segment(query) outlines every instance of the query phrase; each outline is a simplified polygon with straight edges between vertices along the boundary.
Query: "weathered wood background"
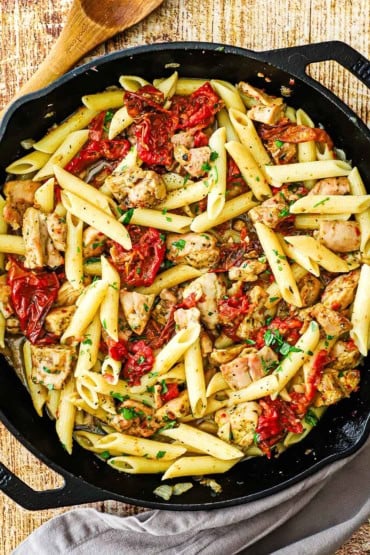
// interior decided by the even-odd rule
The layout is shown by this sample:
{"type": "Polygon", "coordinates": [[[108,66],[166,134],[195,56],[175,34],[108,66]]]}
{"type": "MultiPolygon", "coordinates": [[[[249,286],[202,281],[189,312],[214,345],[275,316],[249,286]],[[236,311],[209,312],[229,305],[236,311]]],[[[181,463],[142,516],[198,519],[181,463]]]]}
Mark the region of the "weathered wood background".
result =
{"type": "MultiPolygon", "coordinates": [[[[258,50],[263,50],[335,39],[345,41],[366,56],[370,57],[370,0],[235,0],[164,0],[163,6],[158,9],[142,23],[112,39],[92,52],[92,57],[128,46],[175,40],[197,40],[221,42],[258,50]]],[[[50,48],[60,31],[72,0],[0,0],[0,107],[5,106],[22,83],[30,77],[50,48]]],[[[61,479],[29,453],[0,424],[0,460],[33,488],[40,491],[61,485],[61,479]]],[[[0,513],[2,521],[0,528],[0,555],[7,555],[33,530],[52,517],[68,509],[61,509],[30,512],[23,509],[0,493],[0,513]]],[[[337,63],[327,62],[312,66],[309,73],[330,88],[349,105],[365,122],[370,123],[369,91],[337,63]]],[[[359,555],[370,552],[370,525],[365,524],[336,555],[359,555]]],[[[134,507],[110,501],[90,505],[100,510],[117,514],[132,514],[139,510],[134,507]]]]}

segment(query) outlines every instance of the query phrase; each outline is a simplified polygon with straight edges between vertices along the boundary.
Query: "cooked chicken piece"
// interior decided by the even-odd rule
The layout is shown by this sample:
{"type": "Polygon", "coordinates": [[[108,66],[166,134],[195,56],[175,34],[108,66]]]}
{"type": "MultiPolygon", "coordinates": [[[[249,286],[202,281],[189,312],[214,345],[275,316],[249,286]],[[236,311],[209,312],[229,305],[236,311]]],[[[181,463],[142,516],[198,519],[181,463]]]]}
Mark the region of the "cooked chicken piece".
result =
{"type": "Polygon", "coordinates": [[[234,390],[238,390],[247,387],[252,381],[249,372],[249,356],[245,352],[246,350],[244,349],[240,356],[225,364],[221,364],[220,369],[225,380],[228,384],[230,388],[234,390]]]}
{"type": "Polygon", "coordinates": [[[298,286],[302,303],[302,307],[306,307],[311,306],[318,300],[322,287],[321,281],[312,275],[313,274],[308,273],[298,282],[298,286]]]}
{"type": "Polygon", "coordinates": [[[4,192],[6,199],[6,203],[4,207],[3,214],[4,220],[15,230],[19,229],[22,225],[23,215],[27,208],[33,205],[35,192],[41,183],[30,180],[15,180],[13,181],[8,181],[4,186],[4,192]]]}
{"type": "Polygon", "coordinates": [[[258,275],[267,269],[267,263],[260,262],[256,259],[250,259],[245,261],[239,266],[234,266],[230,268],[228,273],[229,279],[234,281],[251,282],[258,280],[258,275]]]}
{"type": "Polygon", "coordinates": [[[215,420],[218,425],[218,430],[217,435],[225,441],[234,443],[245,449],[246,448],[253,444],[254,436],[258,422],[258,418],[261,410],[258,404],[254,401],[242,403],[234,407],[227,409],[221,409],[215,413],[215,420]]]}
{"type": "Polygon", "coordinates": [[[319,393],[315,400],[315,406],[328,406],[336,403],[343,398],[343,392],[339,385],[337,380],[338,372],[330,368],[326,368],[323,374],[320,382],[317,388],[319,393]]]}
{"type": "Polygon", "coordinates": [[[153,207],[161,201],[165,199],[167,192],[166,187],[160,175],[151,170],[144,170],[138,167],[133,167],[126,170],[120,174],[114,174],[107,177],[105,184],[123,208],[136,207],[153,207]]]}
{"type": "Polygon", "coordinates": [[[45,329],[53,334],[60,337],[68,326],[75,311],[77,307],[73,306],[66,306],[50,310],[45,319],[45,329]]]}
{"type": "Polygon", "coordinates": [[[359,370],[355,368],[340,372],[339,371],[338,378],[338,382],[343,392],[345,397],[348,397],[352,392],[357,390],[358,384],[359,386],[361,376],[359,370]]]}
{"type": "Polygon", "coordinates": [[[32,367],[32,372],[31,376],[34,383],[39,383],[44,385],[50,389],[61,389],[66,379],[72,372],[76,358],[76,351],[74,347],[70,346],[56,344],[58,345],[47,345],[43,346],[31,345],[32,367]]]}
{"type": "Polygon", "coordinates": [[[268,150],[276,164],[284,164],[293,163],[297,162],[297,145],[293,143],[279,141],[275,139],[266,141],[268,142],[265,145],[267,150],[268,150]]]}
{"type": "Polygon", "coordinates": [[[211,353],[213,349],[213,343],[211,338],[208,333],[204,332],[206,331],[201,331],[200,336],[200,345],[202,356],[203,357],[205,357],[211,353]]]}
{"type": "Polygon", "coordinates": [[[65,251],[66,246],[67,226],[64,218],[63,218],[55,212],[47,215],[46,218],[47,231],[56,249],[60,251],[65,251]]]}
{"type": "Polygon", "coordinates": [[[225,364],[233,360],[245,349],[245,345],[231,345],[233,346],[223,349],[214,349],[210,356],[210,361],[217,365],[225,364]]]}
{"type": "Polygon", "coordinates": [[[166,244],[167,248],[167,258],[171,261],[177,264],[185,263],[197,268],[210,268],[218,261],[219,255],[219,250],[216,245],[217,241],[213,235],[207,234],[189,233],[182,235],[172,233],[167,236],[166,244]]]}
{"type": "Polygon", "coordinates": [[[131,329],[138,335],[142,334],[148,322],[150,316],[150,312],[155,299],[155,294],[147,295],[136,292],[131,292],[124,290],[120,290],[120,300],[126,320],[131,329]]]}
{"type": "Polygon", "coordinates": [[[355,271],[340,275],[332,280],[326,287],[322,295],[321,302],[326,306],[334,310],[338,310],[340,311],[345,309],[353,302],[359,279],[360,275],[360,270],[353,270],[355,271]]]}
{"type": "Polygon", "coordinates": [[[268,346],[265,346],[257,352],[253,352],[248,355],[249,374],[250,374],[252,381],[256,381],[264,376],[277,366],[278,362],[278,357],[274,351],[268,346]]]}
{"type": "Polygon", "coordinates": [[[46,265],[53,267],[60,266],[63,262],[63,258],[56,249],[48,234],[46,222],[46,215],[31,207],[26,209],[23,219],[22,233],[25,245],[26,254],[24,266],[27,268],[38,268],[46,265]]]}
{"type": "Polygon", "coordinates": [[[77,290],[69,281],[65,281],[61,286],[58,292],[57,298],[55,304],[62,307],[67,306],[74,305],[80,295],[82,291],[82,285],[81,290],[77,288],[77,290]]]}
{"type": "Polygon", "coordinates": [[[349,181],[347,177],[334,177],[332,178],[327,178],[317,181],[313,188],[309,191],[308,195],[344,195],[350,193],[350,186],[349,181]]]}
{"type": "Polygon", "coordinates": [[[262,90],[247,83],[242,81],[237,86],[241,93],[250,98],[256,101],[260,104],[266,105],[267,106],[276,104],[281,106],[283,103],[283,99],[280,97],[276,97],[269,95],[262,90]]]}
{"type": "Polygon", "coordinates": [[[171,137],[171,142],[176,146],[174,147],[182,145],[188,149],[194,147],[194,133],[190,131],[179,131],[181,132],[177,133],[171,137]]]}
{"type": "Polygon", "coordinates": [[[152,311],[152,316],[156,322],[162,326],[166,325],[168,321],[174,306],[176,305],[178,301],[176,295],[171,291],[167,289],[163,289],[159,295],[160,299],[158,303],[155,306],[152,311]]]}
{"type": "Polygon", "coordinates": [[[190,413],[190,407],[188,395],[187,391],[182,391],[179,396],[171,400],[164,404],[161,408],[156,411],[155,416],[158,421],[166,417],[172,419],[180,418],[185,416],[190,413]]]}
{"type": "Polygon", "coordinates": [[[360,247],[361,234],[359,224],[354,221],[325,221],[320,221],[320,226],[316,238],[328,248],[336,252],[345,253],[358,250],[360,247]]]}
{"type": "Polygon", "coordinates": [[[194,307],[189,309],[183,309],[181,308],[176,310],[174,314],[174,319],[176,323],[178,329],[184,329],[188,327],[192,324],[199,324],[200,312],[197,308],[194,307]]]}
{"type": "Polygon", "coordinates": [[[284,110],[285,109],[284,105],[273,104],[268,106],[261,104],[257,104],[248,110],[247,114],[249,118],[255,121],[266,124],[270,125],[274,125],[282,119],[285,115],[284,110]]]}
{"type": "Polygon", "coordinates": [[[8,318],[14,313],[13,308],[10,301],[11,297],[11,290],[10,286],[6,284],[7,278],[6,274],[0,276],[0,311],[6,320],[8,318]]]}
{"type": "Polygon", "coordinates": [[[201,321],[211,330],[215,328],[219,321],[218,306],[218,302],[226,294],[226,287],[217,274],[210,272],[197,278],[184,288],[183,297],[185,299],[194,294],[197,305],[201,315],[201,321]]]}
{"type": "Polygon", "coordinates": [[[336,403],[343,398],[348,397],[352,392],[356,390],[360,380],[360,370],[354,369],[339,372],[332,368],[326,368],[321,379],[321,381],[318,387],[318,393],[314,403],[316,407],[323,406],[328,406],[336,403]]]}
{"type": "Polygon", "coordinates": [[[179,145],[174,147],[174,158],[184,169],[190,176],[196,177],[200,177],[206,174],[209,170],[209,165],[211,150],[208,146],[187,149],[184,145],[179,145]]]}
{"type": "Polygon", "coordinates": [[[265,305],[268,295],[262,287],[256,285],[249,291],[248,295],[250,302],[250,308],[248,313],[239,326],[237,332],[238,336],[244,339],[248,339],[253,331],[263,325],[265,321],[266,311],[265,305]]]}
{"type": "Polygon", "coordinates": [[[114,415],[110,420],[109,424],[120,432],[124,432],[134,436],[149,437],[153,435],[161,425],[153,419],[154,411],[153,409],[138,401],[128,399],[119,404],[118,410],[119,414],[114,415]]]}
{"type": "Polygon", "coordinates": [[[361,359],[361,355],[359,351],[353,341],[344,341],[340,340],[335,343],[330,353],[331,363],[331,367],[335,369],[340,371],[354,368],[358,365],[361,359]]]}
{"type": "Polygon", "coordinates": [[[318,303],[312,307],[310,311],[311,314],[317,321],[324,330],[327,335],[336,336],[342,335],[350,330],[352,326],[350,321],[346,317],[339,313],[329,308],[322,303],[318,303]]]}
{"type": "Polygon", "coordinates": [[[97,257],[101,255],[104,251],[105,246],[107,241],[107,237],[101,232],[94,228],[89,226],[83,232],[83,258],[97,257]]]}
{"type": "Polygon", "coordinates": [[[289,215],[289,207],[285,197],[279,194],[267,199],[257,206],[248,211],[248,215],[251,219],[253,223],[260,222],[274,229],[284,218],[284,217],[289,215]]]}

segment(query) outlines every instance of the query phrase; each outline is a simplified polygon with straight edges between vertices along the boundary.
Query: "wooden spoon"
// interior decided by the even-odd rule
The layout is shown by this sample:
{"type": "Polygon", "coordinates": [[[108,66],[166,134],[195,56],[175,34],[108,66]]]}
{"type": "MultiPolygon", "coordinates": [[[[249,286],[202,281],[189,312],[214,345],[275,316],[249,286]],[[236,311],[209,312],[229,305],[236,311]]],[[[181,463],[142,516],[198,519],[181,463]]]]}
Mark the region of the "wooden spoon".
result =
{"type": "Polygon", "coordinates": [[[70,69],[77,61],[96,46],[118,33],[139,22],[161,4],[164,0],[73,0],[72,4],[63,29],[59,37],[51,50],[36,72],[20,89],[15,98],[39,89],[47,85],[70,69]]]}

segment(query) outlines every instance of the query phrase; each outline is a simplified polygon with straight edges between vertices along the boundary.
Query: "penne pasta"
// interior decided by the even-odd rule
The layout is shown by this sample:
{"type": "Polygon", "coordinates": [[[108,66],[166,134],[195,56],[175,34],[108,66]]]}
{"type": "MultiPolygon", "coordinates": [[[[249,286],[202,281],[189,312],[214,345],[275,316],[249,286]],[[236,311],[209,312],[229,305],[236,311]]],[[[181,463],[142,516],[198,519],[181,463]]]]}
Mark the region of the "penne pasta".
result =
{"type": "Polygon", "coordinates": [[[135,92],[140,88],[146,85],[149,85],[150,83],[142,77],[133,75],[123,75],[119,77],[119,82],[123,89],[124,89],[131,92],[135,92]]]}
{"type": "Polygon", "coordinates": [[[254,159],[257,163],[260,170],[265,174],[265,165],[270,163],[270,158],[261,140],[258,135],[253,122],[246,114],[232,108],[229,112],[231,122],[235,130],[241,143],[247,148],[254,159]]]}
{"type": "Polygon", "coordinates": [[[207,474],[215,474],[224,473],[234,466],[240,459],[239,458],[230,460],[221,460],[211,456],[189,456],[185,457],[181,457],[171,464],[164,474],[161,480],[185,476],[195,476],[207,474]]]}
{"type": "Polygon", "coordinates": [[[107,461],[110,466],[117,470],[121,472],[125,472],[131,474],[149,474],[160,473],[164,472],[171,466],[172,462],[168,461],[156,460],[151,460],[143,457],[125,456],[118,457],[113,457],[107,461]]]}
{"type": "Polygon", "coordinates": [[[81,376],[94,367],[95,363],[97,362],[101,337],[101,327],[99,314],[96,314],[91,323],[87,327],[82,339],[79,349],[77,362],[74,373],[76,378],[81,376]]]}
{"type": "Polygon", "coordinates": [[[186,381],[190,405],[191,411],[194,417],[201,418],[206,410],[207,405],[204,373],[202,356],[201,352],[199,339],[197,339],[187,350],[184,355],[184,364],[186,381]]]}
{"type": "Polygon", "coordinates": [[[90,110],[85,107],[81,107],[73,114],[58,126],[51,129],[43,138],[36,142],[33,146],[35,150],[40,151],[44,153],[51,154],[55,152],[65,139],[71,132],[83,129],[98,115],[98,111],[90,110]]]}
{"type": "Polygon", "coordinates": [[[25,341],[23,348],[24,367],[26,383],[31,397],[32,402],[37,413],[41,418],[43,415],[43,408],[47,400],[48,395],[48,391],[46,387],[39,383],[34,383],[32,376],[32,366],[31,345],[29,341],[25,341]]]}
{"type": "MultiPolygon", "coordinates": [[[[298,159],[299,162],[309,162],[316,161],[317,157],[316,152],[316,145],[315,141],[305,141],[307,142],[297,143],[298,159]]],[[[299,108],[296,112],[296,121],[298,125],[303,125],[307,127],[313,128],[315,127],[314,123],[305,111],[299,108]]],[[[310,189],[315,185],[315,180],[306,180],[304,185],[310,189]]]]}
{"type": "Polygon", "coordinates": [[[251,200],[252,195],[251,191],[238,196],[225,203],[222,213],[214,220],[209,219],[208,214],[205,212],[195,217],[191,223],[190,228],[192,231],[200,233],[208,230],[225,222],[230,219],[238,216],[254,207],[257,203],[251,200]]]}
{"type": "Polygon", "coordinates": [[[32,152],[16,160],[6,167],[6,171],[11,174],[18,175],[24,175],[35,172],[44,166],[47,162],[51,155],[43,152],[36,151],[32,151],[32,152]]]}
{"type": "Polygon", "coordinates": [[[241,112],[245,112],[246,110],[245,106],[241,98],[240,94],[238,90],[235,86],[228,82],[222,80],[212,79],[210,82],[213,88],[225,103],[226,108],[230,110],[232,108],[239,110],[241,112]]]}
{"type": "Polygon", "coordinates": [[[81,100],[84,105],[90,110],[99,112],[113,108],[120,108],[123,104],[124,98],[124,94],[122,90],[118,89],[116,90],[108,90],[98,93],[88,95],[84,95],[81,100]]]}
{"type": "MultiPolygon", "coordinates": [[[[346,176],[350,173],[351,167],[348,163],[338,160],[318,160],[320,161],[304,162],[287,164],[276,166],[265,166],[265,170],[270,180],[270,184],[276,187],[280,187],[283,183],[296,182],[319,179],[331,177],[346,176]]],[[[304,198],[310,198],[308,196],[304,198]]]]}
{"type": "Polygon", "coordinates": [[[336,273],[347,272],[351,269],[346,261],[327,248],[312,237],[306,236],[285,236],[285,241],[287,242],[303,254],[316,262],[321,266],[327,270],[336,273]]]}
{"type": "MultiPolygon", "coordinates": [[[[366,260],[370,258],[370,207],[362,212],[355,214],[355,218],[360,227],[361,235],[360,251],[362,255],[366,260]]],[[[349,181],[352,195],[366,195],[366,189],[359,172],[357,168],[354,168],[347,177],[349,181]]]]}
{"type": "Polygon", "coordinates": [[[157,84],[157,89],[161,91],[164,95],[165,100],[166,99],[170,99],[175,93],[177,85],[178,79],[178,73],[176,70],[174,73],[164,80],[157,84]]]}
{"type": "MultiPolygon", "coordinates": [[[[102,256],[101,258],[102,274],[102,280],[106,282],[108,286],[106,293],[100,308],[100,317],[102,326],[105,331],[113,341],[118,341],[118,322],[119,302],[120,280],[119,274],[115,267],[108,261],[106,257],[102,256]]],[[[116,365],[109,364],[109,367],[116,368],[116,365]]],[[[115,368],[115,373],[118,371],[115,368]]]]}
{"type": "Polygon", "coordinates": [[[206,391],[206,398],[210,397],[216,393],[220,391],[222,391],[228,388],[228,384],[225,380],[221,372],[217,372],[211,379],[209,383],[208,384],[206,391]]]}
{"type": "Polygon", "coordinates": [[[162,230],[171,231],[178,233],[184,233],[189,230],[191,222],[191,218],[175,214],[171,212],[167,212],[164,208],[162,211],[144,208],[135,208],[132,216],[130,222],[132,224],[155,227],[162,230]]]}
{"type": "Polygon", "coordinates": [[[76,412],[76,408],[72,402],[71,397],[75,390],[75,382],[73,377],[70,377],[61,392],[58,406],[56,424],[56,431],[61,443],[66,451],[70,454],[72,453],[73,439],[73,431],[76,412]]]}
{"type": "Polygon", "coordinates": [[[184,186],[173,190],[168,193],[164,201],[163,201],[156,206],[156,210],[172,210],[201,200],[209,195],[210,187],[212,184],[208,182],[205,178],[204,180],[189,184],[188,183],[184,186]]]}
{"type": "Polygon", "coordinates": [[[335,220],[346,221],[350,218],[351,214],[347,213],[345,214],[299,214],[295,217],[294,221],[294,225],[296,229],[305,230],[314,230],[319,229],[321,221],[331,220],[335,220]]]}
{"type": "Polygon", "coordinates": [[[140,293],[148,295],[151,294],[157,295],[164,289],[168,289],[186,281],[199,277],[202,273],[197,269],[184,264],[180,264],[158,274],[151,286],[138,287],[136,290],[140,293]]]}
{"type": "Polygon", "coordinates": [[[54,190],[55,182],[54,178],[50,178],[37,189],[35,193],[35,204],[39,207],[42,212],[46,213],[50,213],[53,211],[55,202],[54,199],[54,190]]]}
{"type": "Polygon", "coordinates": [[[207,454],[222,460],[229,460],[243,457],[243,452],[233,446],[214,436],[191,426],[182,423],[178,427],[162,431],[161,434],[169,438],[183,442],[190,446],[198,448],[207,454]]]}
{"type": "Polygon", "coordinates": [[[265,253],[275,279],[278,285],[284,300],[288,303],[300,307],[302,304],[299,291],[290,266],[282,248],[277,235],[269,228],[260,222],[254,224],[257,234],[265,253]]]}
{"type": "Polygon", "coordinates": [[[91,285],[86,288],[79,304],[75,312],[72,317],[70,324],[64,332],[61,338],[61,342],[64,343],[69,339],[76,341],[80,341],[87,328],[94,318],[104,298],[108,288],[108,283],[101,280],[96,280],[91,285]]]}
{"type": "Polygon", "coordinates": [[[368,293],[368,288],[370,276],[370,266],[367,264],[363,264],[361,268],[359,281],[354,301],[351,319],[352,327],[350,334],[360,352],[363,356],[367,356],[369,340],[370,336],[369,332],[370,320],[370,297],[368,293]]]}
{"type": "Polygon", "coordinates": [[[293,214],[309,213],[314,214],[346,214],[348,213],[355,214],[363,212],[370,207],[370,195],[348,195],[344,196],[340,195],[327,196],[323,195],[308,195],[295,201],[290,207],[290,212],[293,214]]]}
{"type": "Polygon", "coordinates": [[[89,130],[79,130],[72,132],[65,138],[63,142],[51,156],[46,163],[37,173],[33,178],[34,181],[39,181],[54,176],[54,166],[64,167],[80,150],[88,139],[89,134],[89,130]]]}
{"type": "Polygon", "coordinates": [[[66,217],[67,229],[66,247],[65,256],[65,269],[66,277],[74,289],[80,290],[83,285],[83,258],[82,254],[83,248],[82,238],[83,230],[83,221],[76,218],[68,212],[66,217]]]}
{"type": "Polygon", "coordinates": [[[210,220],[214,220],[220,216],[225,205],[226,184],[227,174],[227,163],[225,146],[226,140],[226,132],[225,128],[218,128],[211,136],[209,140],[209,146],[212,150],[211,156],[214,156],[215,160],[211,160],[211,168],[209,172],[209,177],[211,181],[211,187],[208,193],[207,202],[207,214],[210,220]]]}
{"type": "Polygon", "coordinates": [[[226,137],[228,142],[231,141],[238,141],[239,139],[238,135],[235,130],[230,119],[228,111],[224,108],[219,111],[216,117],[217,117],[218,127],[224,127],[226,130],[226,137]]]}
{"type": "Polygon", "coordinates": [[[110,123],[109,131],[108,133],[108,137],[110,140],[115,138],[119,134],[133,123],[133,119],[128,113],[126,106],[125,106],[116,111],[110,123]]]}
{"type": "Polygon", "coordinates": [[[251,153],[248,147],[240,143],[233,141],[231,141],[225,144],[225,148],[240,170],[242,176],[252,191],[254,195],[258,200],[262,200],[266,197],[270,197],[272,195],[271,190],[265,177],[251,153]]]}
{"type": "Polygon", "coordinates": [[[185,78],[181,77],[177,80],[176,89],[176,95],[190,95],[207,82],[208,81],[204,79],[194,78],[185,78]]]}
{"type": "Polygon", "coordinates": [[[4,253],[15,254],[23,256],[26,254],[25,245],[23,238],[24,237],[5,234],[0,234],[0,253],[4,253]]]}
{"type": "Polygon", "coordinates": [[[285,241],[284,236],[278,234],[278,238],[284,252],[286,256],[293,260],[302,267],[309,272],[316,276],[320,276],[320,270],[317,262],[313,260],[308,256],[300,251],[292,245],[285,241]]]}
{"type": "Polygon", "coordinates": [[[96,229],[122,246],[125,250],[131,250],[131,240],[129,234],[124,226],[112,216],[99,209],[94,205],[77,196],[70,192],[65,191],[61,194],[63,204],[68,211],[75,216],[96,229]]]}

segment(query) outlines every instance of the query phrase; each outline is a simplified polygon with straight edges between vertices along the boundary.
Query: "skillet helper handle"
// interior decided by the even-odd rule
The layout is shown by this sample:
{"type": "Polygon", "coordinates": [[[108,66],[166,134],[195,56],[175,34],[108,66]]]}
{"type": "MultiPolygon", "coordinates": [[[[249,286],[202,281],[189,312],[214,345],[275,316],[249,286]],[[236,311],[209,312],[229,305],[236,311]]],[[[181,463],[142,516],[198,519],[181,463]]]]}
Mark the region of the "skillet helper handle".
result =
{"type": "Polygon", "coordinates": [[[343,42],[339,41],[328,41],[323,42],[274,50],[266,53],[273,64],[277,65],[289,73],[290,72],[307,79],[306,68],[309,64],[322,61],[334,60],[347,69],[370,89],[370,61],[350,46],[343,42]]]}
{"type": "Polygon", "coordinates": [[[4,465],[0,461],[0,490],[19,505],[28,510],[41,510],[67,506],[91,502],[102,501],[108,499],[102,492],[92,486],[83,483],[79,480],[63,473],[65,482],[64,486],[55,490],[35,491],[21,480],[4,465]]]}

